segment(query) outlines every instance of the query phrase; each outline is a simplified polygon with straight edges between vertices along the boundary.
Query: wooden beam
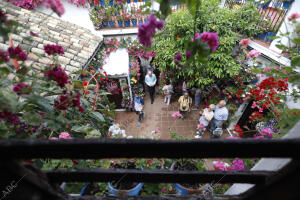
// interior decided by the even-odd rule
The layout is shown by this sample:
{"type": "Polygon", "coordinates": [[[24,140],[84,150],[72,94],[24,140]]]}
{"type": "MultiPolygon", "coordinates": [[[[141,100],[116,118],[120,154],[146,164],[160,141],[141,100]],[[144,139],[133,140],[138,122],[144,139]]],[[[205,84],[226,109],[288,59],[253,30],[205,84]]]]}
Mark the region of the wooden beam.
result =
{"type": "Polygon", "coordinates": [[[229,158],[239,157],[244,158],[277,157],[287,158],[286,157],[300,158],[300,139],[252,139],[234,140],[226,139],[192,140],[160,140],[138,139],[98,139],[46,140],[30,140],[26,139],[22,140],[13,139],[11,140],[0,140],[0,155],[1,159],[31,158],[59,158],[90,159],[113,158],[214,158],[218,157],[229,158]]]}
{"type": "Polygon", "coordinates": [[[235,183],[252,183],[256,184],[260,183],[264,183],[266,179],[274,173],[267,171],[200,171],[181,171],[159,170],[143,170],[107,169],[82,169],[80,170],[67,170],[45,171],[44,172],[47,176],[50,182],[107,182],[121,180],[123,181],[134,182],[167,183],[235,183]]]}

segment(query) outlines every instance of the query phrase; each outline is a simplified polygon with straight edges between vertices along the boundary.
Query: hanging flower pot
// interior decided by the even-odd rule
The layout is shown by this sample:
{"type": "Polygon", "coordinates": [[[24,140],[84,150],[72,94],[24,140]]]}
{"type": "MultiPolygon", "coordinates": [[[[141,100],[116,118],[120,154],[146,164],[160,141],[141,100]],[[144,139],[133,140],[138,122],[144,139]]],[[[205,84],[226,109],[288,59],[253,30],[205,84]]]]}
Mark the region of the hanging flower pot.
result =
{"type": "MultiPolygon", "coordinates": [[[[176,189],[178,195],[183,195],[200,194],[213,196],[214,194],[213,188],[208,184],[202,186],[197,188],[198,187],[192,187],[192,185],[186,185],[175,183],[174,184],[174,185],[176,189]]],[[[170,169],[173,171],[174,170],[175,170],[178,164],[178,162],[176,162],[172,164],[170,169]]],[[[190,164],[194,165],[190,162],[186,162],[185,164],[190,164]]],[[[190,170],[190,167],[192,166],[186,166],[187,169],[190,170]]]]}
{"type": "Polygon", "coordinates": [[[261,8],[264,8],[262,9],[268,8],[271,1],[269,1],[266,3],[260,4],[261,8]]]}
{"type": "Polygon", "coordinates": [[[134,2],[138,2],[138,0],[134,0],[134,2]]]}
{"type": "MultiPolygon", "coordinates": [[[[139,193],[142,188],[144,184],[145,183],[130,183],[119,181],[118,182],[114,184],[110,182],[106,184],[108,184],[109,192],[114,196],[135,196],[139,195],[139,193]]],[[[131,164],[131,162],[127,162],[130,164],[131,164]]],[[[142,166],[141,169],[142,170],[143,170],[142,166]]],[[[125,168],[127,168],[126,166],[125,168]]]]}
{"type": "Polygon", "coordinates": [[[109,28],[109,24],[108,21],[104,21],[104,26],[105,28],[109,28]]]}
{"type": "Polygon", "coordinates": [[[118,23],[119,27],[123,27],[123,21],[119,20],[118,19],[118,23]]]}
{"type": "Polygon", "coordinates": [[[110,0],[109,3],[110,6],[113,6],[113,0],[110,0]]]}
{"type": "Polygon", "coordinates": [[[270,37],[274,37],[276,34],[272,32],[267,32],[266,37],[266,42],[272,42],[272,38],[271,40],[270,37]]]}
{"type": "Polygon", "coordinates": [[[137,19],[132,19],[131,21],[134,27],[138,26],[137,25],[137,19]]]}
{"type": "Polygon", "coordinates": [[[129,0],[127,0],[127,3],[130,4],[132,2],[129,0]]]}
{"type": "Polygon", "coordinates": [[[111,28],[114,28],[115,26],[115,21],[109,21],[109,24],[111,28]]]}
{"type": "Polygon", "coordinates": [[[145,18],[144,21],[145,23],[148,22],[148,18],[145,18]]]}
{"type": "Polygon", "coordinates": [[[104,0],[100,0],[100,3],[103,7],[105,4],[104,0]]]}
{"type": "Polygon", "coordinates": [[[282,4],[283,8],[288,9],[290,6],[294,1],[295,0],[292,0],[288,1],[283,1],[283,6],[282,4]]]}
{"type": "Polygon", "coordinates": [[[130,27],[130,20],[126,20],[128,21],[124,21],[125,28],[126,27],[130,27]]]}

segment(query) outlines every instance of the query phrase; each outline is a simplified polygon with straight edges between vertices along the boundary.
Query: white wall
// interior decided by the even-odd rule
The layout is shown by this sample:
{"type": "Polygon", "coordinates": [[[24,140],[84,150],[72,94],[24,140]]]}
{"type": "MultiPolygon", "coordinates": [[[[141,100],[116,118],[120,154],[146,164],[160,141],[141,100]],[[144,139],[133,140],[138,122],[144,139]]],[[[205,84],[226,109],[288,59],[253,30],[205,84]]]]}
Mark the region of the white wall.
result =
{"type": "Polygon", "coordinates": [[[88,29],[91,30],[92,33],[98,36],[102,36],[102,34],[95,30],[92,21],[90,20],[89,13],[89,9],[87,8],[77,7],[77,6],[67,2],[67,0],[61,0],[61,1],[63,4],[65,9],[65,13],[60,17],[55,13],[54,14],[50,8],[43,7],[39,7],[37,10],[46,14],[50,14],[54,17],[59,18],[63,20],[80,26],[88,29]]]}
{"type": "MultiPolygon", "coordinates": [[[[289,11],[288,12],[286,16],[287,16],[284,21],[284,22],[281,26],[277,34],[278,37],[280,35],[280,33],[293,32],[293,26],[289,25],[288,16],[296,12],[300,13],[300,0],[295,0],[292,4],[289,11]]],[[[289,39],[287,37],[283,37],[285,38],[280,39],[276,39],[271,43],[270,48],[270,49],[280,53],[283,52],[275,46],[276,44],[280,43],[280,40],[281,40],[281,43],[287,46],[289,45],[289,39]]],[[[298,21],[299,22],[300,22],[299,18],[298,21]]]]}

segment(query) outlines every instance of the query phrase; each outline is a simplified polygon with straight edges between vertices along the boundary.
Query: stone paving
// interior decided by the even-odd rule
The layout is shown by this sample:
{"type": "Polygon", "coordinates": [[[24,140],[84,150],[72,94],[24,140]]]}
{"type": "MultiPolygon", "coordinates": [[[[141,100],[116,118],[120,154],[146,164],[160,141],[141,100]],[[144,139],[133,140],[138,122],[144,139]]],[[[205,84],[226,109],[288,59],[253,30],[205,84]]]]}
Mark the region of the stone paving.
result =
{"type": "MultiPolygon", "coordinates": [[[[170,131],[174,132],[178,135],[188,139],[192,139],[196,134],[196,129],[199,118],[199,110],[192,110],[187,116],[184,120],[179,119],[175,119],[171,116],[174,112],[178,111],[179,106],[176,99],[172,96],[172,102],[170,106],[167,106],[163,101],[163,96],[156,96],[154,104],[150,104],[150,100],[147,95],[145,99],[145,119],[142,120],[140,128],[137,126],[137,122],[138,116],[133,112],[118,112],[116,116],[116,123],[120,124],[121,128],[126,130],[126,134],[129,136],[138,137],[142,137],[145,133],[149,133],[157,128],[160,131],[161,139],[170,139],[170,131]]],[[[203,136],[203,138],[210,138],[211,134],[207,131],[203,136]]],[[[224,137],[229,136],[223,133],[224,137]]]]}

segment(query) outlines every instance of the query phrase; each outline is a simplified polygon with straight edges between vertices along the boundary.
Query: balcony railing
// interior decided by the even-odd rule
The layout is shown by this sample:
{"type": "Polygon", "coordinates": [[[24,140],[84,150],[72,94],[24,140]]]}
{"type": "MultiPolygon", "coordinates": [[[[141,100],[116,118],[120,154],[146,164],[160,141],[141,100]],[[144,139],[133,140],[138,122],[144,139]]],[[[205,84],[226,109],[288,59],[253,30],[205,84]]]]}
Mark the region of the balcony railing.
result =
{"type": "MultiPolygon", "coordinates": [[[[23,179],[21,183],[15,185],[14,189],[9,195],[10,199],[49,199],[53,200],[68,199],[117,199],[120,197],[72,197],[65,194],[59,189],[55,183],[68,182],[104,182],[122,179],[132,182],[173,183],[208,183],[212,182],[225,183],[247,183],[256,184],[253,188],[239,195],[230,196],[226,195],[216,195],[212,199],[249,199],[253,200],[260,199],[299,199],[300,193],[298,189],[300,174],[300,139],[242,139],[238,140],[220,139],[196,140],[158,140],[136,139],[92,139],[82,140],[78,139],[66,140],[0,140],[0,153],[1,157],[0,170],[0,184],[1,188],[5,188],[13,180],[18,180],[23,179]],[[131,170],[93,169],[40,171],[33,166],[26,164],[19,164],[15,160],[19,159],[42,158],[47,158],[64,159],[62,158],[87,159],[118,158],[220,158],[232,158],[236,157],[247,158],[271,157],[286,158],[290,158],[291,162],[285,166],[279,171],[178,171],[156,170],[131,170]]],[[[211,199],[211,197],[196,194],[185,196],[172,195],[154,196],[144,196],[130,197],[130,199],[211,199]]],[[[295,128],[291,131],[298,131],[295,128]]],[[[300,127],[299,122],[296,126],[300,127]]]]}
{"type": "MultiPolygon", "coordinates": [[[[265,28],[267,31],[259,35],[257,35],[257,39],[263,40],[267,42],[271,42],[272,41],[272,37],[276,36],[277,33],[284,20],[291,5],[294,1],[294,0],[287,1],[277,0],[271,0],[267,1],[255,1],[254,3],[257,7],[258,8],[261,15],[262,23],[266,26],[265,28]],[[269,23],[266,25],[265,21],[266,21],[269,20],[269,23]],[[260,3],[260,2],[264,2],[265,3],[260,3]]],[[[225,7],[229,8],[233,8],[234,5],[239,5],[241,6],[247,3],[253,3],[253,1],[241,0],[226,0],[225,5],[225,7]]]]}

